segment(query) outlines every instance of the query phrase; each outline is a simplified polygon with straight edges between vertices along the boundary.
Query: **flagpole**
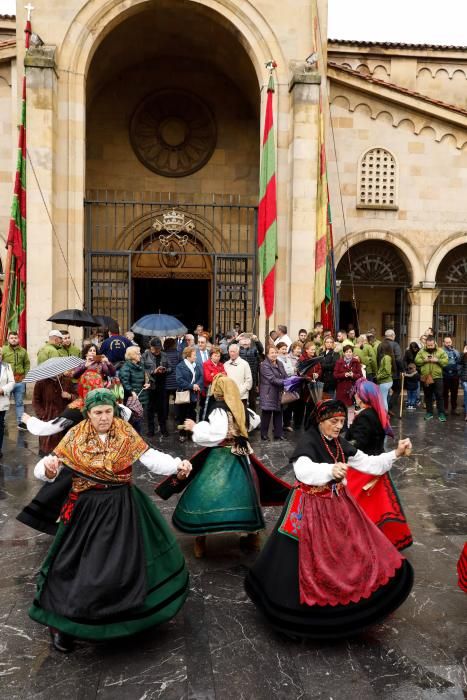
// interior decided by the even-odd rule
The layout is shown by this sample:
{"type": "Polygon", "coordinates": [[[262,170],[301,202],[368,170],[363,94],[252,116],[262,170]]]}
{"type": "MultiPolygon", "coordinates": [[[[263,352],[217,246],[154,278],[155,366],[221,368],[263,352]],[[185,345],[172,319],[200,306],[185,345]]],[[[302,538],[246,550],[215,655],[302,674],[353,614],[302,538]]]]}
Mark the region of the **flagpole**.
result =
{"type": "Polygon", "coordinates": [[[274,71],[278,65],[272,59],[265,64],[269,74],[264,121],[264,129],[262,143],[262,152],[260,174],[260,192],[258,212],[257,245],[265,315],[266,349],[269,342],[269,320],[274,311],[275,301],[275,270],[277,258],[277,203],[276,180],[276,154],[274,134],[273,103],[273,95],[275,91],[274,78],[274,71]]]}
{"type": "MultiPolygon", "coordinates": [[[[24,184],[21,180],[20,167],[17,167],[14,191],[14,199],[7,243],[7,251],[1,313],[0,318],[0,340],[3,346],[6,339],[9,318],[11,290],[11,271],[13,260],[13,250],[14,246],[13,235],[16,222],[13,216],[16,204],[20,218],[25,211],[26,206],[24,184]]],[[[22,157],[25,168],[26,148],[25,114],[26,110],[26,76],[24,71],[22,90],[22,117],[19,130],[18,147],[18,165],[22,157]]],[[[29,50],[31,31],[31,14],[34,9],[30,2],[24,7],[27,11],[27,17],[25,29],[25,50],[29,50]]],[[[24,294],[26,282],[25,278],[26,254],[24,250],[24,259],[20,262],[24,269],[24,294]]],[[[18,329],[20,336],[25,335],[25,329],[19,321],[18,315],[18,329]]],[[[25,337],[20,337],[20,342],[25,345],[25,337]]],[[[18,279],[18,284],[21,288],[21,279],[18,279]]],[[[20,294],[21,289],[15,291],[20,294]]],[[[16,304],[16,299],[11,301],[16,304]]],[[[19,271],[17,267],[15,274],[19,271]]]]}

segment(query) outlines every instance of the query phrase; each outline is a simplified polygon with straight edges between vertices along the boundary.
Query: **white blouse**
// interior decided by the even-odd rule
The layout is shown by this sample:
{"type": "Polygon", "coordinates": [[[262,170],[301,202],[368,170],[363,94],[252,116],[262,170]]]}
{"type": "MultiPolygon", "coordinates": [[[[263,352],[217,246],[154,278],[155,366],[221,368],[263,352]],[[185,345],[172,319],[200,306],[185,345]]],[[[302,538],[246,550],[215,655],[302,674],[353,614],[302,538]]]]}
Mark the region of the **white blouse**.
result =
{"type": "MultiPolygon", "coordinates": [[[[324,463],[315,463],[309,457],[301,456],[294,462],[293,466],[296,478],[303,483],[310,485],[319,486],[323,485],[333,480],[332,471],[334,464],[324,463]]],[[[376,456],[370,456],[360,450],[353,456],[347,459],[347,464],[358,471],[379,476],[389,471],[397,457],[395,451],[386,452],[376,456]]],[[[342,483],[347,483],[345,478],[342,483]]]]}
{"type": "Polygon", "coordinates": [[[214,409],[210,414],[207,420],[199,422],[194,426],[193,433],[193,441],[199,445],[205,447],[212,447],[216,446],[224,440],[228,433],[228,419],[227,412],[222,409],[214,409]]]}
{"type": "MultiPolygon", "coordinates": [[[[175,458],[168,454],[150,448],[138,459],[151,473],[169,476],[176,473],[181,461],[178,457],[175,458]]],[[[60,472],[64,465],[59,466],[56,476],[52,479],[48,479],[45,474],[44,456],[35,466],[34,471],[34,476],[38,479],[48,482],[53,482],[60,472]]],[[[106,435],[99,435],[100,439],[105,443],[106,435]]]]}

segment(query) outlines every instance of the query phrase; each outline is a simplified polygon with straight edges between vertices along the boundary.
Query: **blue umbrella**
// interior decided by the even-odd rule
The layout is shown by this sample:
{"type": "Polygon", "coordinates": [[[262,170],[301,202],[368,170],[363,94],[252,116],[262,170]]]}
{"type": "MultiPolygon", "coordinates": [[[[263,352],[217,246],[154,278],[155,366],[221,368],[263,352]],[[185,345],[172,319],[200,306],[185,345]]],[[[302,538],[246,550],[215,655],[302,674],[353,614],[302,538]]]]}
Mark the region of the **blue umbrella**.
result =
{"type": "Polygon", "coordinates": [[[172,316],[158,313],[160,314],[149,314],[142,317],[131,326],[131,330],[135,333],[145,336],[151,336],[162,337],[169,336],[173,337],[187,333],[187,329],[179,320],[172,316]]]}

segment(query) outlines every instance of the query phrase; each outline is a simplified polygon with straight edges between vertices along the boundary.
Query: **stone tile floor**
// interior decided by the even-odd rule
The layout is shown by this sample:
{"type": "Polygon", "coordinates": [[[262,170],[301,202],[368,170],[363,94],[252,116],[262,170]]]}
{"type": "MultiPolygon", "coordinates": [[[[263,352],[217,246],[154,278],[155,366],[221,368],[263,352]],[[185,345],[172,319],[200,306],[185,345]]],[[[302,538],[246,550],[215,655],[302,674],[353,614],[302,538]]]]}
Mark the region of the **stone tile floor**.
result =
{"type": "MultiPolygon", "coordinates": [[[[396,426],[401,436],[410,435],[415,446],[411,457],[400,461],[392,470],[416,541],[406,554],[415,568],[416,584],[408,601],[389,619],[358,637],[332,644],[291,642],[270,630],[243,592],[243,576],[254,555],[241,552],[236,536],[214,536],[209,539],[207,559],[194,560],[190,538],[178,534],[191,574],[191,591],[186,604],[175,620],[140,637],[99,645],[80,643],[75,653],[66,657],[51,650],[46,629],[32,622],[26,614],[35,589],[35,574],[52,540],[16,522],[15,515],[40,487],[32,475],[37,456],[37,440],[26,433],[18,433],[14,424],[14,411],[10,411],[0,470],[0,698],[11,700],[86,700],[96,698],[100,700],[210,700],[333,699],[431,700],[437,698],[456,700],[467,697],[467,596],[456,587],[456,562],[467,533],[467,425],[460,416],[445,423],[424,423],[422,412],[405,416],[396,426]]],[[[257,431],[252,440],[256,453],[272,470],[288,480],[293,479],[286,461],[298,436],[289,434],[289,443],[260,443],[257,431]]],[[[191,455],[193,445],[180,445],[174,436],[161,440],[161,448],[173,454],[191,455]]],[[[154,478],[137,466],[135,483],[153,495],[154,478]]],[[[156,500],[168,521],[176,502],[156,500]]],[[[280,512],[270,507],[265,511],[269,530],[280,512]]]]}

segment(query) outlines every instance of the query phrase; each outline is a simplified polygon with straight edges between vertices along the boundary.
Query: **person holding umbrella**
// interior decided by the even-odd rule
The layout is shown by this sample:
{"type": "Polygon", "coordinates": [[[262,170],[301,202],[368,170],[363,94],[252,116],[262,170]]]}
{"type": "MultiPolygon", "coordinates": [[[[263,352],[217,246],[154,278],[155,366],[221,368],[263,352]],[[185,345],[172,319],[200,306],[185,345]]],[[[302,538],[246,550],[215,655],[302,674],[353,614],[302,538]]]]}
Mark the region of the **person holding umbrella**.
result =
{"type": "MultiPolygon", "coordinates": [[[[76,396],[73,392],[74,388],[71,378],[69,376],[61,375],[41,380],[36,383],[33,391],[32,406],[38,418],[43,421],[48,421],[59,416],[64,411],[66,407],[76,396]]],[[[44,456],[52,452],[63,436],[63,432],[55,435],[45,436],[39,437],[39,455],[44,456]]]]}

